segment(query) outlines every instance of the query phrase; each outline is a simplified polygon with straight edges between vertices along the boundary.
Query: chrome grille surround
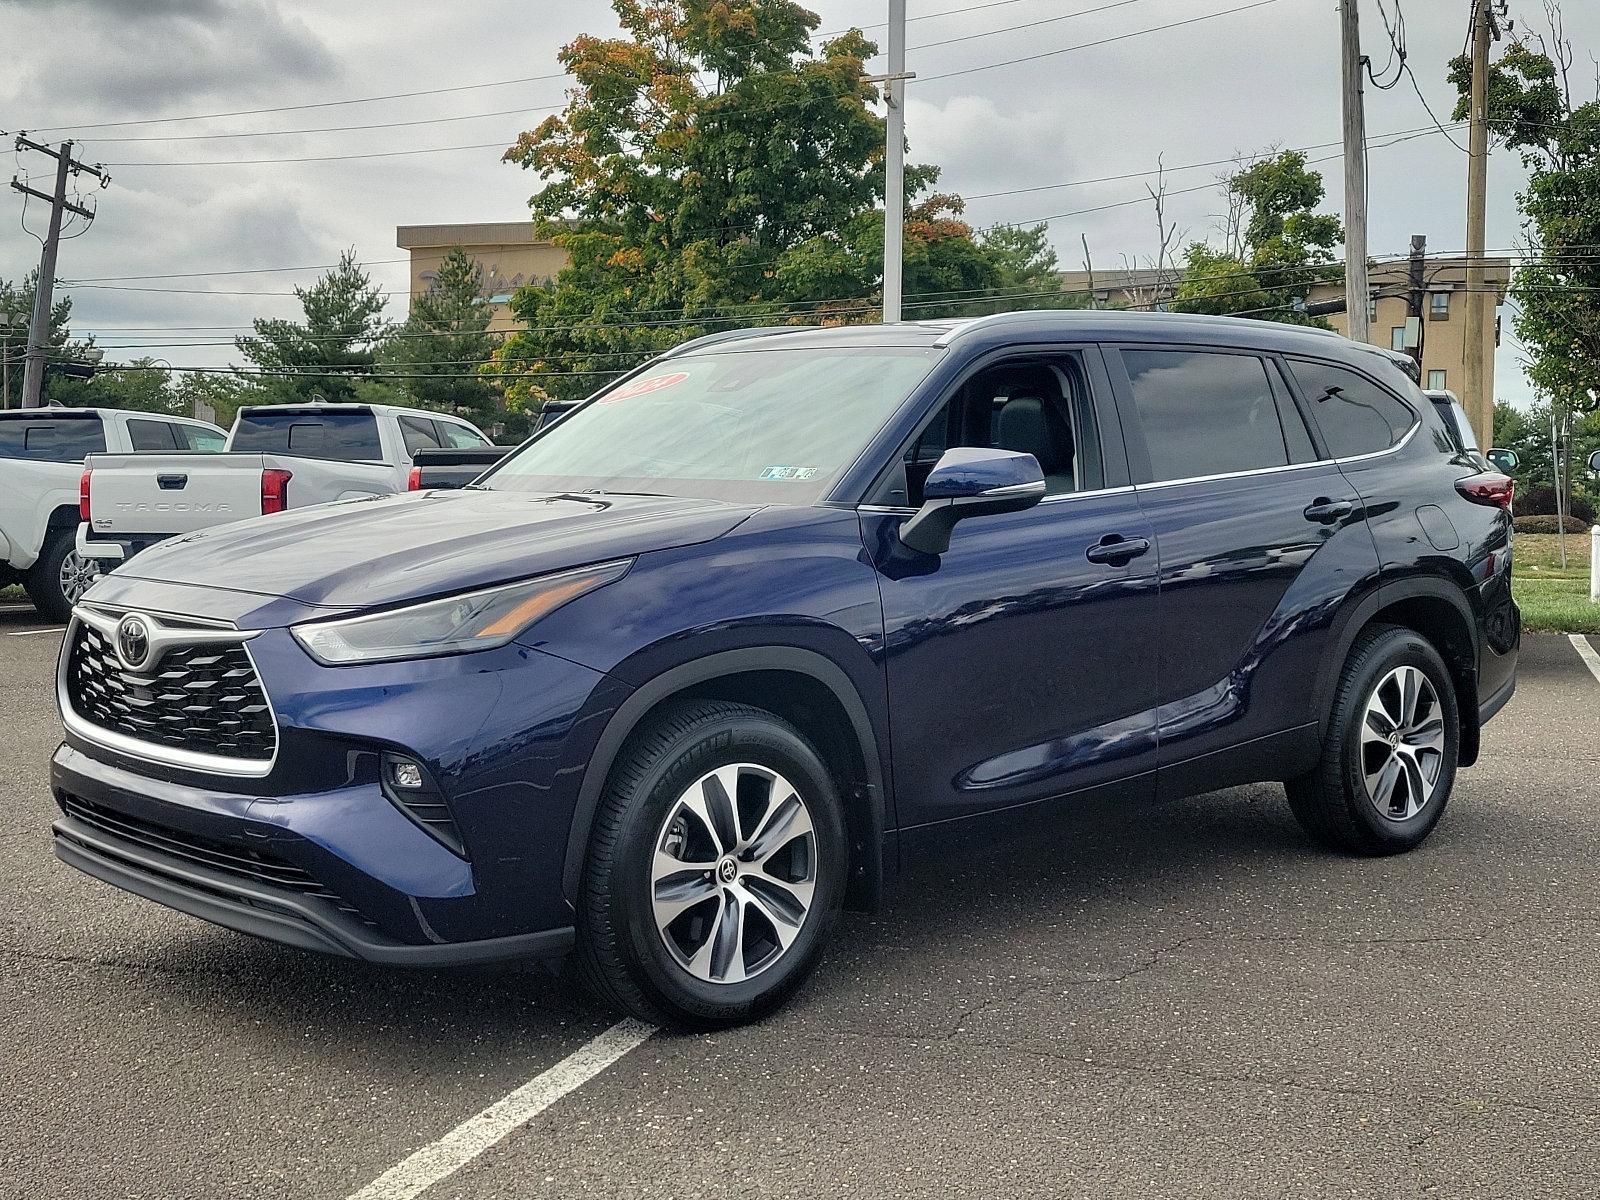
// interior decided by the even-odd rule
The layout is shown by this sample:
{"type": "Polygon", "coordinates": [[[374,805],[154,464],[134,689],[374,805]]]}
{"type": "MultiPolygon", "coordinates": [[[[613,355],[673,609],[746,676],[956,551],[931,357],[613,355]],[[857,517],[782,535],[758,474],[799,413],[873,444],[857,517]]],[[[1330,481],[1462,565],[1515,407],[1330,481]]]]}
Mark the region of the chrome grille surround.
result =
{"type": "Polygon", "coordinates": [[[57,673],[58,704],[67,729],[85,740],[126,755],[161,764],[225,776],[260,777],[270,774],[279,745],[276,718],[247,643],[261,631],[242,631],[222,622],[98,605],[78,605],[65,636],[57,673]],[[118,633],[131,623],[137,636],[129,640],[118,633]],[[125,658],[129,646],[138,656],[136,667],[125,658]]]}

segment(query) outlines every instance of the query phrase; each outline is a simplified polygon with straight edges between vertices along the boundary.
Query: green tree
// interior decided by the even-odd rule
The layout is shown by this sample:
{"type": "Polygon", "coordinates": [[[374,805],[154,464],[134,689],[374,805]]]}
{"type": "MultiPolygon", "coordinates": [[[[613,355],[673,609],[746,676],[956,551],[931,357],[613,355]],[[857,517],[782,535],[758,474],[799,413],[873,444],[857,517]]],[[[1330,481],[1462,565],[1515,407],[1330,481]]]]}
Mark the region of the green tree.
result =
{"type": "Polygon", "coordinates": [[[151,357],[139,357],[122,366],[103,364],[89,380],[77,380],[52,375],[47,383],[48,399],[70,407],[103,407],[172,415],[187,415],[189,410],[172,386],[171,372],[151,357]]]}
{"type": "Polygon", "coordinates": [[[260,318],[253,322],[255,336],[236,339],[236,346],[261,374],[263,402],[303,401],[319,397],[333,402],[353,399],[358,379],[373,375],[377,349],[387,331],[381,316],[386,299],[355,260],[354,250],[342,254],[340,263],[309,288],[295,288],[304,312],[303,322],[260,318]]]}
{"type": "Polygon", "coordinates": [[[481,425],[488,424],[498,411],[502,400],[497,388],[479,373],[489,360],[500,339],[488,333],[492,310],[483,301],[483,270],[460,246],[448,252],[429,290],[413,299],[408,320],[390,334],[379,356],[381,374],[402,386],[413,401],[420,406],[465,416],[481,425]]]}
{"type": "MultiPolygon", "coordinates": [[[[570,262],[551,285],[520,290],[512,308],[529,329],[506,340],[488,374],[506,371],[512,403],[536,403],[543,394],[580,395],[640,358],[704,332],[750,324],[860,321],[873,317],[881,291],[884,122],[868,108],[879,98],[864,69],[875,48],[855,29],[812,49],[818,18],[790,0],[612,0],[624,36],[612,40],[583,35],[561,50],[560,61],[575,79],[566,110],[521,137],[505,156],[546,181],[530,202],[537,229],[565,247],[570,262]]],[[[1016,270],[1017,243],[985,244],[960,217],[959,200],[933,194],[908,208],[905,275],[908,300],[936,300],[929,292],[990,291],[1016,270]]],[[[907,168],[908,193],[917,197],[937,180],[936,169],[914,165],[907,168]]]]}
{"type": "Polygon", "coordinates": [[[1246,315],[1268,320],[1328,327],[1324,320],[1304,314],[1303,303],[1313,287],[1343,278],[1332,249],[1344,238],[1339,217],[1314,211],[1325,197],[1321,173],[1308,168],[1304,153],[1287,151],[1259,160],[1233,174],[1223,184],[1230,208],[1230,222],[1222,249],[1199,242],[1187,248],[1184,273],[1171,308],[1182,312],[1246,315]]]}
{"type": "MultiPolygon", "coordinates": [[[[1519,198],[1530,259],[1514,273],[1511,289],[1516,335],[1526,349],[1525,365],[1530,380],[1556,410],[1558,421],[1582,427],[1582,416],[1595,412],[1600,394],[1600,202],[1600,98],[1578,103],[1570,76],[1575,52],[1563,29],[1559,4],[1549,4],[1550,38],[1514,41],[1490,68],[1488,123],[1497,141],[1520,151],[1529,180],[1519,198]]],[[[1451,78],[1462,95],[1457,107],[1457,120],[1466,115],[1471,73],[1470,61],[1460,57],[1451,63],[1451,78]]],[[[1581,462],[1570,459],[1563,466],[1563,477],[1582,476],[1581,462]]]]}
{"type": "MultiPolygon", "coordinates": [[[[24,386],[26,342],[36,296],[37,270],[17,282],[0,279],[0,320],[10,332],[4,338],[4,352],[9,364],[9,388],[0,407],[20,407],[24,386]]],[[[72,302],[68,295],[53,301],[47,347],[51,358],[71,357],[92,345],[92,338],[82,342],[73,342],[69,330],[72,302]]]]}

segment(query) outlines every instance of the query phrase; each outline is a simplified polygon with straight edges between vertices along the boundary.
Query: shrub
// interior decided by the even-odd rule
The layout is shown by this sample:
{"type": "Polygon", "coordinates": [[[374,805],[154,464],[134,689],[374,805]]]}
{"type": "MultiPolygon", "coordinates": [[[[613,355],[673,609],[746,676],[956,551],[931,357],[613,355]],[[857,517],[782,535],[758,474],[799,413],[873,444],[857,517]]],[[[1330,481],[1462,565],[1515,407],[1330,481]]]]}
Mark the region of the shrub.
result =
{"type": "MultiPolygon", "coordinates": [[[[1516,491],[1515,508],[1519,513],[1530,516],[1555,516],[1557,509],[1557,497],[1554,487],[1547,485],[1535,485],[1516,491]]],[[[1571,499],[1568,515],[1583,522],[1585,528],[1595,521],[1596,512],[1594,504],[1582,495],[1574,494],[1571,499]]]]}
{"type": "MultiPolygon", "coordinates": [[[[1551,513],[1537,515],[1518,515],[1514,517],[1513,524],[1517,532],[1533,534],[1554,534],[1558,532],[1557,517],[1551,513]]],[[[1565,519],[1566,533],[1583,533],[1588,532],[1590,525],[1574,516],[1569,516],[1565,519]]]]}

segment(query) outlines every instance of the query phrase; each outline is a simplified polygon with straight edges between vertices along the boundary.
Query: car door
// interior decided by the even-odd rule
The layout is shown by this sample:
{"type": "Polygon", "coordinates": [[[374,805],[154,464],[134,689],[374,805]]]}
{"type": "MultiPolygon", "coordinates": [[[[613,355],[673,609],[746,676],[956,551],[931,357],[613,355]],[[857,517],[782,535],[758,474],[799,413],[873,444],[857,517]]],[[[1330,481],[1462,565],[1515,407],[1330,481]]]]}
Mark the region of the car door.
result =
{"type": "MultiPolygon", "coordinates": [[[[1314,726],[1314,684],[1337,604],[1373,575],[1377,560],[1358,495],[1335,464],[1321,453],[1274,356],[1209,346],[1120,346],[1106,356],[1118,397],[1139,504],[1154,529],[1160,572],[1159,717],[1163,779],[1195,790],[1175,765],[1192,761],[1203,774],[1206,756],[1250,745],[1268,761],[1285,748],[1278,734],[1306,735],[1314,726]]],[[[1226,765],[1242,779],[1257,774],[1237,752],[1226,765]]]]}
{"type": "Polygon", "coordinates": [[[1125,456],[1099,353],[1090,348],[1072,352],[1013,354],[977,366],[938,405],[862,511],[865,539],[879,576],[886,634],[886,673],[899,823],[903,830],[1061,796],[1133,799],[1152,795],[1156,745],[1154,625],[1157,593],[1151,529],[1128,482],[1125,456]],[[905,549],[896,532],[918,504],[921,481],[946,446],[984,445],[1036,454],[1047,479],[1048,497],[1027,511],[964,520],[953,530],[949,550],[936,558],[905,549]]]}

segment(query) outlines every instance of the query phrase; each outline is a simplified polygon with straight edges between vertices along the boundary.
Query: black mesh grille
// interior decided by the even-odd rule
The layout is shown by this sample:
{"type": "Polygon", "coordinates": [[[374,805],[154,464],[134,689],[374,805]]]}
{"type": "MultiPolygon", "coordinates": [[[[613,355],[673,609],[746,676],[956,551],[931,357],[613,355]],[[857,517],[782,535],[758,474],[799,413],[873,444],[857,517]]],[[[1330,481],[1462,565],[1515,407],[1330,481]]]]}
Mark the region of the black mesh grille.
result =
{"type": "Polygon", "coordinates": [[[360,912],[305,871],[265,849],[225,843],[137,818],[69,793],[58,795],[64,811],[70,816],[116,838],[245,881],[290,889],[310,897],[326,900],[344,912],[371,924],[360,912]]]}
{"type": "Polygon", "coordinates": [[[79,621],[64,680],[73,710],[89,723],[135,739],[172,748],[245,761],[266,762],[273,757],[277,735],[267,700],[254,666],[242,644],[217,644],[174,647],[142,673],[126,670],[119,663],[108,638],[93,627],[79,621]]]}

